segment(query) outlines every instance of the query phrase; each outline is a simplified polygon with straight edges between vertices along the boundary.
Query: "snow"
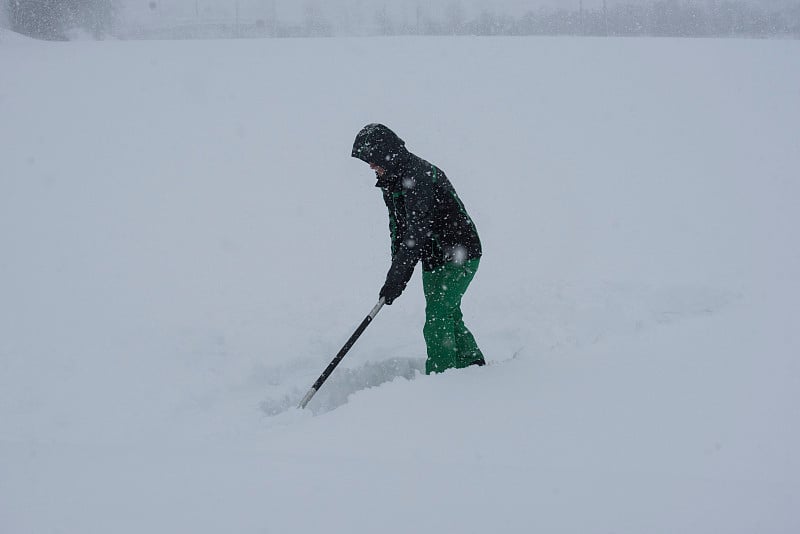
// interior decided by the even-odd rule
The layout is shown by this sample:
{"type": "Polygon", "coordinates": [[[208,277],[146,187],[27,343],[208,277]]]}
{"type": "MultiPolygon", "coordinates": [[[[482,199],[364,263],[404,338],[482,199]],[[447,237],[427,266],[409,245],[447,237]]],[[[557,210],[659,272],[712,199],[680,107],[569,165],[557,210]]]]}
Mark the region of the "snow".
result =
{"type": "MultiPolygon", "coordinates": [[[[35,41],[28,37],[12,31],[0,26],[0,44],[7,45],[11,44],[24,43],[30,43],[35,41]]],[[[0,13],[0,22],[3,22],[2,17],[3,13],[0,13]]]]}
{"type": "Polygon", "coordinates": [[[322,532],[782,533],[798,531],[800,419],[798,196],[800,45],[795,41],[526,38],[387,38],[373,39],[17,43],[0,54],[0,533],[322,532]],[[424,302],[418,272],[400,300],[383,309],[305,412],[293,408],[373,305],[389,264],[386,212],[367,165],[348,156],[354,135],[363,125],[378,120],[395,129],[413,151],[446,171],[482,234],[485,257],[464,302],[465,318],[491,364],[422,377],[424,302]]]}

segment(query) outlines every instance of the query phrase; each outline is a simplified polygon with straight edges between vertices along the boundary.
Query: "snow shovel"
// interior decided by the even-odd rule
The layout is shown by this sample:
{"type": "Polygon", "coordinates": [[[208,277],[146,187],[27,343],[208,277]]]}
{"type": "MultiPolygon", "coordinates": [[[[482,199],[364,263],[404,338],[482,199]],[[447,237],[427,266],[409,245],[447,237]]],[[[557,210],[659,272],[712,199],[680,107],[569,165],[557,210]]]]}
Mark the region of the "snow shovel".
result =
{"type": "Polygon", "coordinates": [[[385,299],[381,297],[377,304],[373,308],[368,315],[360,324],[345,344],[305,395],[298,406],[301,409],[305,408],[308,403],[328,378],[360,336],[381,309],[385,303],[385,299]]]}

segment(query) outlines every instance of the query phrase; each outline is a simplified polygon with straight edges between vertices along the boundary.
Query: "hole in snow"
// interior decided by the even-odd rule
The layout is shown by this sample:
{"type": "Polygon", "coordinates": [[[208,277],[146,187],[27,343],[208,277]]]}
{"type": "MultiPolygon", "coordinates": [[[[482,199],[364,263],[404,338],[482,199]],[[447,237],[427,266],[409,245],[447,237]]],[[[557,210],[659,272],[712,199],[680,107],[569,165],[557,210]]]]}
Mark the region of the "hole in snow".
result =
{"type": "MultiPolygon", "coordinates": [[[[393,358],[378,362],[368,362],[359,367],[351,368],[337,368],[321,388],[315,395],[306,408],[316,414],[321,414],[332,410],[347,403],[349,396],[358,391],[377,386],[400,377],[410,380],[414,378],[420,373],[424,373],[425,363],[425,358],[393,358]]],[[[265,399],[260,404],[261,409],[267,416],[275,416],[296,407],[308,390],[295,387],[292,392],[276,399],[265,399]]],[[[310,387],[314,377],[305,388],[310,387]]]]}

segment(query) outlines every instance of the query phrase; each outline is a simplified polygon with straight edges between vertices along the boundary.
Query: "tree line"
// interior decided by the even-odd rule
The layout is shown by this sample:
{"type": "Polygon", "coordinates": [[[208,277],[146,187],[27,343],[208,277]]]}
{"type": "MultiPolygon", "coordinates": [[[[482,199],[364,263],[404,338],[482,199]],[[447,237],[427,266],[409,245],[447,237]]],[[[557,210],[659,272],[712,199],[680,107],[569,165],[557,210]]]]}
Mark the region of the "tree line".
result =
{"type": "Polygon", "coordinates": [[[715,37],[770,37],[775,36],[800,37],[800,3],[790,8],[779,10],[769,10],[757,5],[738,0],[710,1],[704,4],[674,0],[659,0],[648,4],[622,4],[596,9],[540,9],[517,18],[498,16],[488,12],[482,13],[477,19],[456,27],[456,31],[484,35],[570,35],[615,36],[715,37]]]}
{"type": "MultiPolygon", "coordinates": [[[[543,7],[516,17],[486,9],[476,14],[468,15],[460,0],[452,0],[436,17],[417,6],[416,17],[395,20],[384,2],[357,14],[357,23],[352,20],[352,13],[337,13],[337,3],[304,0],[305,15],[301,21],[286,22],[277,19],[272,1],[272,10],[255,17],[239,17],[238,6],[235,21],[205,21],[200,17],[185,21],[174,21],[173,27],[163,21],[154,29],[140,28],[132,32],[118,32],[118,37],[260,37],[358,35],[539,35],[633,36],[704,37],[800,37],[800,1],[772,8],[742,0],[657,0],[648,3],[621,3],[584,10],[582,0],[578,0],[573,9],[543,7]]],[[[80,29],[98,38],[115,33],[116,0],[5,0],[12,29],[34,37],[46,39],[65,39],[73,29],[80,29]]],[[[159,0],[149,0],[149,5],[156,13],[159,0]]]]}
{"type": "Polygon", "coordinates": [[[96,38],[101,38],[112,33],[117,7],[115,0],[7,0],[6,13],[11,29],[17,32],[36,38],[50,40],[66,40],[73,31],[83,31],[96,38]]]}

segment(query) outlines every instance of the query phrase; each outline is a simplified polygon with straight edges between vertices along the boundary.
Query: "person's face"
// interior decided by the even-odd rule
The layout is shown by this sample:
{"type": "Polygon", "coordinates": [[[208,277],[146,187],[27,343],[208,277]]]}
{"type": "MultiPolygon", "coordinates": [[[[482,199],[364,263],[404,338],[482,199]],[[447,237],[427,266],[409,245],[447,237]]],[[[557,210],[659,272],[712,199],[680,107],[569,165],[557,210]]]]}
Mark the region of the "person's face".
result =
{"type": "Polygon", "coordinates": [[[372,170],[375,171],[378,176],[382,176],[386,173],[385,169],[373,163],[368,164],[372,170]]]}

